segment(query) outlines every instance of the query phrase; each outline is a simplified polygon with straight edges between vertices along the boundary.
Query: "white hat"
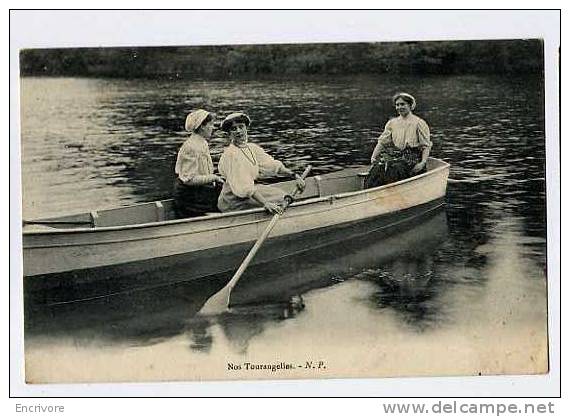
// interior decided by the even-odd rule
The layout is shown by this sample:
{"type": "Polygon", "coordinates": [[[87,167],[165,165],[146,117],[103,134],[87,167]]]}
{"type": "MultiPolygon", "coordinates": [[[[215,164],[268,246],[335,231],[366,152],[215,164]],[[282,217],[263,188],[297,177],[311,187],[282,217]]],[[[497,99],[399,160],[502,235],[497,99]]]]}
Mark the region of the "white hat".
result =
{"type": "Polygon", "coordinates": [[[410,94],[403,92],[399,92],[393,96],[393,102],[395,103],[398,98],[402,98],[406,99],[407,102],[411,101],[410,106],[411,110],[414,110],[416,107],[416,101],[414,97],[410,94]]]}
{"type": "Polygon", "coordinates": [[[196,109],[198,110],[193,111],[187,115],[185,123],[185,131],[193,132],[199,128],[207,117],[211,114],[214,115],[206,110],[200,109],[196,109]]]}

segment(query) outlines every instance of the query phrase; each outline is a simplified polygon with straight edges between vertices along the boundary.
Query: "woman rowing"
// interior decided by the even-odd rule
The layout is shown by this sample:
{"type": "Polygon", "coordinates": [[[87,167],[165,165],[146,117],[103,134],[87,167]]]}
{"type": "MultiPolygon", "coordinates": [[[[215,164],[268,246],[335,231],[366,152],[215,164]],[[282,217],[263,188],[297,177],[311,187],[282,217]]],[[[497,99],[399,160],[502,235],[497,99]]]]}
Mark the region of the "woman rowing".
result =
{"type": "Polygon", "coordinates": [[[185,130],[192,133],[181,147],[178,153],[175,170],[177,176],[174,187],[174,195],[175,209],[178,217],[186,217],[202,215],[208,212],[217,212],[217,201],[223,179],[214,173],[214,167],[210,154],[208,142],[214,130],[215,115],[202,109],[198,109],[188,114],[185,124],[185,130]]]}
{"type": "Polygon", "coordinates": [[[295,177],[298,186],[303,189],[305,185],[304,180],[298,175],[284,166],[282,162],[274,159],[257,144],[249,143],[247,130],[251,122],[250,118],[245,113],[237,112],[229,115],[224,119],[221,125],[222,130],[229,133],[230,144],[224,151],[219,162],[218,169],[221,175],[226,179],[218,200],[218,208],[223,212],[260,207],[264,207],[269,213],[283,213],[281,204],[285,196],[285,192],[278,188],[256,183],[256,180],[273,176],[284,175],[295,177]]]}
{"type": "Polygon", "coordinates": [[[401,92],[394,95],[393,102],[399,116],[390,120],[386,124],[383,132],[380,136],[371,158],[372,167],[366,182],[366,187],[373,187],[390,183],[401,180],[425,171],[427,161],[432,145],[429,127],[425,121],[412,113],[416,106],[416,99],[409,94],[401,92]]]}

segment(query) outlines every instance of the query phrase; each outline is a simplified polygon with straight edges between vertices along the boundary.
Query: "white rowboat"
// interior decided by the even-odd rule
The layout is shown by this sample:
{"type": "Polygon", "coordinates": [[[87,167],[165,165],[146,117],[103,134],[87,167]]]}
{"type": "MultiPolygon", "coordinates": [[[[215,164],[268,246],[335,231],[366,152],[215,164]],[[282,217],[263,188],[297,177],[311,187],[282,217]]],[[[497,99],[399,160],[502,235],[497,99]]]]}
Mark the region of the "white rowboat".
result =
{"type": "MultiPolygon", "coordinates": [[[[105,286],[121,282],[121,286],[142,285],[148,273],[154,271],[168,271],[170,265],[188,264],[184,277],[173,277],[165,272],[159,280],[190,280],[234,271],[272,218],[262,208],[226,213],[214,213],[199,217],[182,219],[175,219],[172,199],[124,207],[25,222],[23,230],[23,262],[25,285],[29,290],[105,282],[105,286]]],[[[295,254],[374,230],[389,229],[443,205],[449,171],[449,163],[430,157],[427,164],[427,172],[395,183],[375,188],[363,189],[365,167],[349,168],[337,172],[307,178],[306,188],[284,214],[253,263],[261,263],[295,254]]],[[[290,193],[294,188],[294,180],[273,184],[290,193]]],[[[153,274],[152,282],[156,284],[157,274],[153,274]]]]}

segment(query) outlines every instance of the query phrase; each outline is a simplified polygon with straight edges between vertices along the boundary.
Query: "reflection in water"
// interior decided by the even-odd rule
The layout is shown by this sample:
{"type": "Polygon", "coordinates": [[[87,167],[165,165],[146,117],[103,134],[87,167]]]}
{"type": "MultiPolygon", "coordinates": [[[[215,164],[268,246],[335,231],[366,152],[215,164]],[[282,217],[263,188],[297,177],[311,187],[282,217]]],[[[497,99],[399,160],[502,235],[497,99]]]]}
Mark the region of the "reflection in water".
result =
{"type": "MultiPolygon", "coordinates": [[[[306,308],[302,294],[315,289],[332,286],[353,278],[363,279],[385,264],[401,263],[411,253],[422,253],[427,257],[432,256],[447,235],[446,213],[439,209],[437,213],[418,218],[388,235],[383,230],[266,264],[250,266],[232,293],[232,310],[214,318],[197,315],[198,311],[211,295],[215,294],[230,277],[226,276],[195,282],[180,283],[151,290],[118,295],[92,301],[50,306],[29,305],[25,320],[27,336],[31,339],[64,339],[70,337],[83,343],[102,342],[144,346],[159,343],[183,333],[189,334],[191,349],[208,353],[215,340],[210,327],[218,326],[237,352],[245,352],[251,339],[261,334],[268,324],[294,318],[306,308]]],[[[409,279],[421,279],[422,270],[413,272],[407,265],[409,279]]],[[[423,292],[432,291],[427,287],[423,292]]]]}
{"type": "MultiPolygon", "coordinates": [[[[228,275],[201,282],[189,282],[72,305],[26,310],[26,358],[37,380],[62,380],[85,377],[79,370],[66,367],[63,356],[90,363],[99,360],[116,364],[116,373],[107,377],[122,380],[143,363],[156,370],[158,358],[192,363],[192,372],[164,361],[160,365],[169,372],[148,375],[150,380],[169,374],[181,378],[199,378],[203,369],[217,369],[213,358],[276,355],[293,358],[299,352],[330,355],[360,346],[371,353],[360,357],[361,375],[399,375],[539,372],[544,369],[546,350],[546,259],[543,84],[539,77],[446,76],[442,77],[398,77],[271,81],[215,81],[119,80],[67,78],[23,78],[21,85],[22,119],[23,215],[30,218],[82,211],[170,197],[175,155],[184,138],[184,114],[198,106],[214,110],[220,118],[231,111],[246,110],[252,118],[251,138],[297,170],[311,162],[316,174],[367,163],[381,129],[393,112],[390,96],[397,90],[410,91],[418,98],[417,114],[429,122],[433,136],[433,155],[452,164],[446,199],[447,224],[441,213],[390,236],[373,234],[295,257],[248,269],[231,297],[237,308],[214,319],[195,316],[204,302],[228,280],[228,275]],[[134,356],[131,368],[124,364],[126,353],[134,356]],[[430,368],[414,359],[429,356],[430,368]],[[58,372],[50,377],[48,367],[59,365],[58,372]]],[[[211,145],[214,160],[218,159],[226,140],[218,136],[211,145]]],[[[357,364],[347,362],[345,370],[332,376],[356,374],[357,364]]],[[[219,377],[228,377],[224,369],[219,369],[219,377]]]]}
{"type": "Polygon", "coordinates": [[[398,259],[377,273],[375,277],[380,290],[372,296],[380,307],[390,307],[402,314],[405,323],[421,328],[436,321],[437,317],[437,304],[429,303],[438,289],[434,283],[436,278],[432,260],[426,257],[422,258],[398,259]]]}
{"type": "Polygon", "coordinates": [[[257,308],[235,308],[229,313],[225,313],[216,318],[216,325],[220,327],[225,339],[230,343],[233,351],[242,354],[246,353],[250,342],[254,338],[260,336],[264,331],[266,326],[271,324],[288,318],[292,318],[304,308],[304,304],[298,304],[293,299],[286,302],[272,305],[263,305],[257,308]]]}
{"type": "Polygon", "coordinates": [[[57,305],[49,307],[27,304],[25,322],[26,334],[32,337],[58,339],[72,338],[86,344],[100,343],[100,339],[112,344],[145,345],[157,343],[179,334],[185,330],[186,326],[185,320],[197,313],[210,294],[216,292],[224,281],[214,280],[198,283],[192,282],[161,287],[146,291],[130,292],[84,302],[57,305]]]}
{"type": "Polygon", "coordinates": [[[225,338],[237,353],[245,353],[250,339],[264,332],[265,323],[278,322],[282,320],[293,319],[304,310],[305,306],[302,295],[292,297],[288,300],[276,303],[239,306],[233,307],[230,312],[226,312],[216,317],[215,323],[210,318],[197,315],[190,320],[187,331],[191,340],[190,349],[205,353],[210,352],[214,339],[211,332],[211,327],[215,325],[219,326],[223,332],[225,338]]]}

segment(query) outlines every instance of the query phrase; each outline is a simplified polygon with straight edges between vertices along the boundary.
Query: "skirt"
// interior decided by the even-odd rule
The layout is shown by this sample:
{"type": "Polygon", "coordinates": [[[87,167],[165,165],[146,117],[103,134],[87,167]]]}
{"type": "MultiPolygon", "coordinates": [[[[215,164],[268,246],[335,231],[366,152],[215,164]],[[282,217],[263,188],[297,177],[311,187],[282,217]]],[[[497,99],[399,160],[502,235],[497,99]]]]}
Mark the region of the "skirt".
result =
{"type": "Polygon", "coordinates": [[[372,166],[365,181],[365,188],[371,188],[396,182],[424,172],[426,167],[420,172],[413,174],[412,170],[415,165],[421,161],[422,152],[422,148],[406,148],[403,150],[398,150],[395,148],[389,150],[386,154],[381,156],[379,160],[372,166]]]}
{"type": "Polygon", "coordinates": [[[208,212],[219,212],[217,205],[218,197],[221,191],[221,184],[216,183],[199,186],[192,186],[186,185],[177,178],[174,184],[174,208],[178,218],[194,217],[206,214],[208,212]]]}

